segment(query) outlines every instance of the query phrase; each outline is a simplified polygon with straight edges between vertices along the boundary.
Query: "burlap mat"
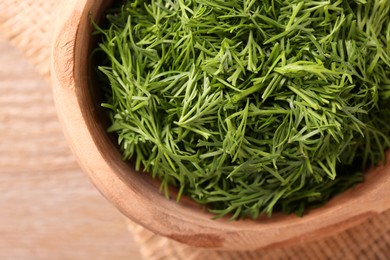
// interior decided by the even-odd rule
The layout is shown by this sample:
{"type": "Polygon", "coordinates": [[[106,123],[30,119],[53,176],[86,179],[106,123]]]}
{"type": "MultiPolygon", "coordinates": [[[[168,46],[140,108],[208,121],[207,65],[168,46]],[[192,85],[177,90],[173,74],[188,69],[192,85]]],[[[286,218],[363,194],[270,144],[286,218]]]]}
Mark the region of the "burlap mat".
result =
{"type": "MultiPolygon", "coordinates": [[[[368,219],[361,224],[338,234],[320,240],[297,244],[293,246],[265,249],[254,251],[230,252],[193,248],[154,234],[146,229],[129,221],[129,229],[133,234],[140,247],[141,252],[145,259],[390,259],[390,210],[373,218],[368,219]]],[[[52,0],[0,0],[0,32],[15,46],[20,49],[42,75],[49,80],[50,56],[50,46],[58,1],[52,0]]]]}

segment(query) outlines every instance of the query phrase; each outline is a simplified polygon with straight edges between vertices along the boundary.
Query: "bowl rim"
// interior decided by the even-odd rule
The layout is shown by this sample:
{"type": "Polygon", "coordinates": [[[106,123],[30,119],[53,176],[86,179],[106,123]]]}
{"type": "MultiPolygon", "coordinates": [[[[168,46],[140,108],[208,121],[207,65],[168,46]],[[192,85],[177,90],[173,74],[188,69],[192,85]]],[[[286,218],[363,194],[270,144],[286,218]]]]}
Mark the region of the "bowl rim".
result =
{"type": "MultiPolygon", "coordinates": [[[[100,12],[99,8],[108,4],[111,1],[74,0],[72,1],[63,1],[62,12],[56,24],[56,30],[52,46],[52,55],[51,66],[53,93],[57,113],[67,140],[81,167],[100,192],[126,216],[135,222],[156,233],[193,246],[234,250],[254,249],[316,239],[347,229],[369,217],[381,213],[390,207],[390,167],[381,166],[371,169],[364,182],[337,196],[319,208],[308,211],[304,217],[300,218],[293,215],[277,215],[270,219],[254,221],[249,219],[230,222],[225,219],[211,220],[213,215],[200,210],[196,210],[188,204],[168,200],[157,191],[156,185],[147,178],[141,177],[124,162],[116,149],[105,150],[108,146],[108,138],[100,123],[96,119],[96,109],[88,96],[88,85],[86,47],[84,43],[89,42],[90,28],[89,15],[100,12]]],[[[386,158],[390,159],[389,152],[386,158]]]]}

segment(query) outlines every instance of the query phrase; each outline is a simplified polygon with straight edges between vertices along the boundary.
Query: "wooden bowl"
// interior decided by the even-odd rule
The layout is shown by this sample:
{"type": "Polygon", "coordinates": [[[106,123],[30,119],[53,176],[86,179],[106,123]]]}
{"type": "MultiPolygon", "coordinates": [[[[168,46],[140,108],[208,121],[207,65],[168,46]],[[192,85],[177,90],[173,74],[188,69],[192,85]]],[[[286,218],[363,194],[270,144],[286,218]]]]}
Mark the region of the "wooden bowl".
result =
{"type": "Polygon", "coordinates": [[[246,250],[318,238],[343,230],[367,218],[390,208],[390,167],[382,166],[370,171],[366,176],[365,182],[336,197],[324,206],[310,211],[303,217],[276,215],[269,219],[249,220],[230,222],[225,219],[213,220],[211,215],[190,202],[177,203],[173,200],[167,200],[159,191],[158,184],[150,178],[148,174],[136,172],[129,163],[122,161],[118,148],[105,131],[107,125],[100,107],[96,87],[92,80],[90,71],[91,29],[89,14],[99,16],[111,1],[73,0],[63,1],[52,50],[52,68],[53,88],[56,107],[68,141],[80,164],[100,192],[131,220],[159,234],[193,246],[233,250],[246,250]]]}

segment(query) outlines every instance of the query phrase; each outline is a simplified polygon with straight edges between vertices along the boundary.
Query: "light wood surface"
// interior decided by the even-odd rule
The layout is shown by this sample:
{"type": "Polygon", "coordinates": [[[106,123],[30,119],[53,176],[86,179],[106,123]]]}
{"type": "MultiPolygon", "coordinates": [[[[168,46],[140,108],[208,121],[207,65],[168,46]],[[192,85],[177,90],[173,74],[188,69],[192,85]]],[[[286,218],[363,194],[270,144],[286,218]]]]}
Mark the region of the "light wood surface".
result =
{"type": "Polygon", "coordinates": [[[132,166],[122,160],[118,150],[108,136],[104,124],[104,115],[98,102],[94,98],[99,88],[90,83],[88,70],[91,36],[91,30],[88,18],[90,14],[99,14],[101,5],[110,1],[74,0],[65,2],[65,6],[61,7],[61,15],[54,34],[52,68],[54,95],[57,110],[69,142],[83,168],[100,191],[119,209],[128,217],[137,223],[150,229],[156,233],[189,245],[226,250],[248,250],[287,244],[321,238],[344,230],[357,224],[369,217],[377,215],[390,207],[390,167],[381,167],[367,175],[365,182],[335,198],[325,205],[306,213],[303,218],[274,214],[272,218],[257,221],[245,220],[232,223],[226,219],[212,220],[212,215],[187,202],[178,204],[173,200],[166,200],[155,183],[147,175],[136,172],[132,166]]]}
{"type": "Polygon", "coordinates": [[[133,240],[122,215],[100,195],[80,169],[68,147],[57,119],[50,87],[38,74],[31,65],[26,62],[21,54],[0,37],[0,259],[140,259],[139,248],[133,240]]]}

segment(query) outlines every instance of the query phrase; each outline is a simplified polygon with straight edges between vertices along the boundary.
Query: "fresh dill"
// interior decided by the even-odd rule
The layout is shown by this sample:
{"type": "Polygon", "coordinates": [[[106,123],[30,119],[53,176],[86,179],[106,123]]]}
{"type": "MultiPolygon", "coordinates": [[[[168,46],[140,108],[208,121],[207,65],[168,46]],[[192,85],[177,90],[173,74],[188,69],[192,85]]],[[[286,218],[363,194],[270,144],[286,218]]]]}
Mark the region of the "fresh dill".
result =
{"type": "Polygon", "coordinates": [[[362,181],[364,169],[385,159],[384,152],[390,145],[390,99],[390,1],[386,0],[262,0],[130,0],[112,9],[107,13],[108,27],[96,27],[96,33],[102,37],[97,50],[105,54],[98,67],[108,84],[102,83],[102,89],[106,89],[107,101],[102,105],[110,111],[112,124],[108,131],[117,133],[124,159],[134,158],[136,169],[148,172],[161,180],[161,188],[167,193],[169,184],[178,187],[178,200],[185,195],[208,207],[218,218],[229,214],[232,219],[249,216],[253,218],[276,211],[302,213],[306,207],[323,203],[333,196],[362,181]]]}

